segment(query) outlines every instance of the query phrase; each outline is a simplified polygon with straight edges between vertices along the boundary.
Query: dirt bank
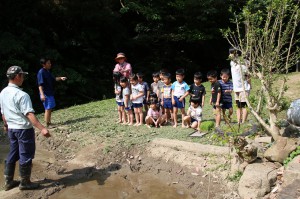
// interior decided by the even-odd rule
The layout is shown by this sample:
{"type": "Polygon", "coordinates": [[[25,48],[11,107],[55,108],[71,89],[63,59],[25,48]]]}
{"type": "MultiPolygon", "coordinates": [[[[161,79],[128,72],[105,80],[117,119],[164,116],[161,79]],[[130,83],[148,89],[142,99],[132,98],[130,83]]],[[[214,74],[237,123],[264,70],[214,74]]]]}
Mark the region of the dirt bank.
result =
{"type": "MultiPolygon", "coordinates": [[[[109,199],[112,198],[120,199],[155,198],[159,199],[170,198],[174,199],[205,198],[226,198],[225,194],[229,192],[226,187],[226,183],[220,173],[226,171],[226,159],[212,154],[203,154],[179,146],[185,143],[166,139],[153,141],[145,146],[136,146],[129,149],[120,145],[116,145],[108,151],[105,144],[101,141],[97,141],[87,146],[81,146],[80,143],[68,139],[68,131],[63,131],[59,130],[57,134],[52,130],[54,136],[49,140],[37,135],[37,151],[32,176],[33,181],[41,183],[41,189],[33,191],[20,191],[16,188],[6,192],[0,190],[1,198],[9,199],[16,198],[97,198],[109,199]]],[[[195,148],[198,144],[194,144],[191,148],[195,148]]],[[[227,195],[228,198],[233,198],[232,195],[227,195]]]]}

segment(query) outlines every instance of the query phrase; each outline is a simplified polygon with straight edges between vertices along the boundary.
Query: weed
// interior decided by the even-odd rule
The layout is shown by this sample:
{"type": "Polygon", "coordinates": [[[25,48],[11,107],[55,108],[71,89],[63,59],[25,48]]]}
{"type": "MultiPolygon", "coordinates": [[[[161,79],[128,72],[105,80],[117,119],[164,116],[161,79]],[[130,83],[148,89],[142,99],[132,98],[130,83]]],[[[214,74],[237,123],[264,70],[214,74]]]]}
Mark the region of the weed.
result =
{"type": "Polygon", "coordinates": [[[288,164],[288,163],[292,161],[296,156],[300,155],[300,146],[298,146],[295,151],[294,151],[291,153],[290,153],[289,157],[284,160],[284,163],[283,161],[285,168],[288,164]]]}
{"type": "Polygon", "coordinates": [[[231,176],[228,176],[228,180],[232,182],[238,182],[243,174],[241,171],[237,171],[236,173],[235,171],[235,174],[231,176]]]}
{"type": "Polygon", "coordinates": [[[104,155],[105,154],[109,154],[107,153],[111,152],[111,147],[109,146],[105,146],[103,150],[104,155]]]}

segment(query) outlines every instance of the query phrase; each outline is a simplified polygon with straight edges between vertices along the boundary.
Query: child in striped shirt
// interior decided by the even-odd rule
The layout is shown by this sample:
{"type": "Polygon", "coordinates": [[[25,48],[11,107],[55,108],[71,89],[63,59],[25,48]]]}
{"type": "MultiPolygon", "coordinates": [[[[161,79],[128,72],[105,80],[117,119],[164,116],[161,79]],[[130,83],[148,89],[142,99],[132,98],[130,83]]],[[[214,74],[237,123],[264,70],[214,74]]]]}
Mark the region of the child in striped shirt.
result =
{"type": "MultiPolygon", "coordinates": [[[[226,113],[226,110],[229,110],[228,114],[228,118],[229,122],[231,122],[232,114],[233,114],[232,97],[231,92],[232,94],[233,88],[233,83],[229,80],[230,76],[230,72],[229,69],[223,69],[222,68],[220,78],[221,76],[221,80],[218,80],[221,86],[222,100],[222,104],[221,109],[222,107],[223,116],[225,117],[226,113]]],[[[223,118],[225,119],[227,118],[223,118]]]]}

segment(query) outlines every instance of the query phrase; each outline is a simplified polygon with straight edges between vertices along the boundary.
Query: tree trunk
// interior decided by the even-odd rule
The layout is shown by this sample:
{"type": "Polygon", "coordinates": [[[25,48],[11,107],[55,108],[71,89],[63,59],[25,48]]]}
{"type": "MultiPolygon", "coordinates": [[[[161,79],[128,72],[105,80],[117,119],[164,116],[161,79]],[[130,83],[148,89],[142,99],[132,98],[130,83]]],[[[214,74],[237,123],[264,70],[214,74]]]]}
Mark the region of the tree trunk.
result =
{"type": "Polygon", "coordinates": [[[280,130],[278,126],[276,125],[277,119],[277,111],[275,110],[269,110],[269,116],[270,116],[269,118],[270,128],[273,139],[276,141],[280,135],[280,130]]]}

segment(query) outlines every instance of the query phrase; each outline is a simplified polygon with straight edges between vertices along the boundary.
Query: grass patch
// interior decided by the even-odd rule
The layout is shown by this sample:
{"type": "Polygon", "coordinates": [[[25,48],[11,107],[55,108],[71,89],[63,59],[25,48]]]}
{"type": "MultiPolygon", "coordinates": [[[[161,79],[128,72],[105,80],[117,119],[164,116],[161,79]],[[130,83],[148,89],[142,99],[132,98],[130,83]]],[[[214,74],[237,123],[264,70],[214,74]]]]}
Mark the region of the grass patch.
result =
{"type": "Polygon", "coordinates": [[[205,121],[201,123],[200,128],[201,131],[207,131],[205,132],[213,130],[215,125],[215,122],[211,121],[205,121]]]}
{"type": "MultiPolygon", "coordinates": [[[[58,125],[58,128],[69,133],[72,139],[80,141],[81,145],[87,145],[93,142],[98,141],[109,144],[112,148],[115,145],[122,145],[122,147],[130,147],[133,145],[144,145],[146,144],[155,138],[160,138],[175,139],[185,141],[203,143],[201,144],[224,145],[228,144],[228,139],[219,136],[213,133],[214,127],[214,120],[213,109],[211,105],[209,105],[210,92],[210,83],[208,82],[202,83],[206,89],[207,93],[204,107],[203,108],[203,115],[201,127],[201,130],[209,132],[206,135],[200,138],[193,138],[188,136],[195,130],[191,129],[181,128],[181,126],[174,128],[171,126],[165,126],[161,128],[152,128],[150,129],[145,126],[136,127],[117,124],[116,123],[118,115],[115,99],[110,99],[88,103],[86,104],[73,106],[65,109],[54,111],[52,117],[52,122],[58,125]]],[[[236,114],[236,106],[234,106],[234,112],[230,128],[223,120],[221,123],[221,129],[226,133],[235,133],[232,135],[238,135],[252,128],[247,124],[237,125],[236,114]]],[[[250,94],[252,98],[256,96],[256,92],[259,87],[259,81],[254,79],[252,81],[253,88],[250,94]]],[[[249,121],[255,121],[254,117],[249,113],[249,121]]],[[[37,117],[43,122],[43,113],[37,117]]],[[[179,120],[180,125],[182,115],[178,114],[179,120]]],[[[281,117],[285,117],[284,112],[281,117]]],[[[53,132],[59,134],[60,129],[58,132],[53,132]]],[[[109,151],[109,149],[105,149],[105,151],[109,151]]]]}

